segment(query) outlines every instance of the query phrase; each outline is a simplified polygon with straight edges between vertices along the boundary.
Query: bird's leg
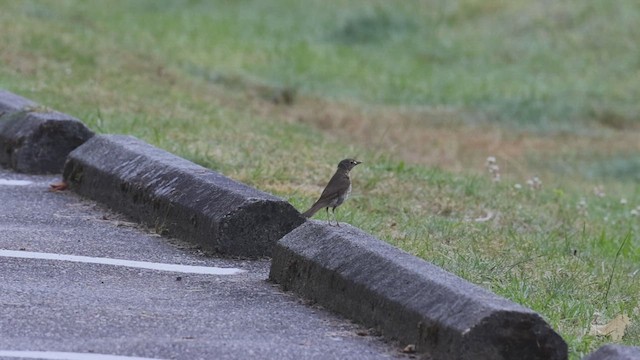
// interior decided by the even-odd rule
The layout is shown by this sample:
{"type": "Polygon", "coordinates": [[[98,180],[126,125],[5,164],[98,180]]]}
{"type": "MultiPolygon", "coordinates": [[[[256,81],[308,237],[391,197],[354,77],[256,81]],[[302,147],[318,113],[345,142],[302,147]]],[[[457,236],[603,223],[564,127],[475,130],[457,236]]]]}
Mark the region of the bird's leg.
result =
{"type": "Polygon", "coordinates": [[[334,218],[336,222],[336,226],[339,227],[340,227],[339,222],[336,215],[335,211],[336,207],[333,207],[332,210],[334,217],[334,218]]]}
{"type": "Polygon", "coordinates": [[[331,225],[331,223],[329,215],[329,207],[326,207],[327,219],[328,224],[331,225]]]}

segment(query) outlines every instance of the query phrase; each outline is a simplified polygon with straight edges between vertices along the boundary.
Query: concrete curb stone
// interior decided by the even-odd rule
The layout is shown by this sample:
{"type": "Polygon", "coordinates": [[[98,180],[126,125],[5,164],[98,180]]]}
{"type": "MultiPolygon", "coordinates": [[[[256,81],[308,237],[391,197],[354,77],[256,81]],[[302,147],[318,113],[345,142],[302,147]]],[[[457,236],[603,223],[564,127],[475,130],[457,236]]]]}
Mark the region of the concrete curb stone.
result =
{"type": "Polygon", "coordinates": [[[9,167],[19,172],[36,174],[61,173],[67,154],[94,135],[80,120],[65,114],[38,107],[36,103],[7,91],[0,90],[0,165],[9,167]]]}
{"type": "Polygon", "coordinates": [[[222,255],[254,257],[269,256],[274,245],[281,237],[301,224],[305,220],[296,209],[285,200],[260,191],[129,136],[117,135],[97,135],[70,153],[64,169],[63,177],[73,191],[100,202],[141,222],[160,230],[164,234],[199,244],[222,255]]]}
{"type": "Polygon", "coordinates": [[[608,344],[601,347],[596,351],[590,354],[583,358],[583,360],[640,360],[640,347],[618,345],[616,344],[608,344]]]}
{"type": "Polygon", "coordinates": [[[285,236],[278,243],[272,256],[270,279],[283,287],[361,323],[379,329],[387,337],[415,346],[417,351],[428,353],[436,359],[567,359],[567,344],[537,313],[498,296],[375,238],[347,224],[337,227],[314,221],[308,221],[285,236]]]}

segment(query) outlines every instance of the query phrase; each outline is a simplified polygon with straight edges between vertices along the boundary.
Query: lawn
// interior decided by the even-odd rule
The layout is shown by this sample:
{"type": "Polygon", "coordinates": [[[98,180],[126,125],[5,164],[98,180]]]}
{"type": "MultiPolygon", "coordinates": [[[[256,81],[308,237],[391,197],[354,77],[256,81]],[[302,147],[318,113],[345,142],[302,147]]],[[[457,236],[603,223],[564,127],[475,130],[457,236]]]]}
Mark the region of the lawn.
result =
{"type": "Polygon", "coordinates": [[[619,343],[640,344],[640,118],[639,5],[634,1],[573,0],[560,2],[479,0],[443,1],[151,1],[0,1],[0,87],[76,116],[98,132],[131,134],[229,176],[285,198],[302,211],[312,203],[340,159],[353,155],[366,162],[354,170],[354,195],[338,212],[339,218],[473,282],[540,312],[569,343],[572,359],[578,359],[612,338],[588,335],[592,322],[605,323],[623,314],[631,321],[619,343]],[[489,173],[486,158],[495,157],[498,168],[489,173]]]}

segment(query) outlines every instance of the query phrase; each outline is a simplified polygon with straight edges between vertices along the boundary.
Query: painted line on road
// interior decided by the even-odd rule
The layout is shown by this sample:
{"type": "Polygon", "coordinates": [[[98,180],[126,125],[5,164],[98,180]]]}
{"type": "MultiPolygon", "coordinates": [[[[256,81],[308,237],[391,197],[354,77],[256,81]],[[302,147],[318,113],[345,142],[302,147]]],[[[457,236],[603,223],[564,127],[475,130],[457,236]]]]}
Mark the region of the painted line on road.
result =
{"type": "Polygon", "coordinates": [[[49,253],[23,251],[7,250],[0,249],[0,257],[6,257],[51,260],[65,261],[85,263],[103,264],[108,265],[129,267],[172,272],[189,273],[215,275],[233,275],[245,272],[245,270],[234,268],[226,268],[172,264],[137,261],[118,259],[94,257],[49,253]]]}
{"type": "Polygon", "coordinates": [[[162,360],[155,358],[136,357],[130,356],[124,356],[90,353],[68,352],[42,351],[22,351],[0,350],[0,356],[5,357],[25,358],[36,359],[68,360],[162,360]]]}
{"type": "Polygon", "coordinates": [[[32,181],[22,180],[1,179],[0,179],[0,186],[22,186],[29,185],[33,183],[32,181]]]}

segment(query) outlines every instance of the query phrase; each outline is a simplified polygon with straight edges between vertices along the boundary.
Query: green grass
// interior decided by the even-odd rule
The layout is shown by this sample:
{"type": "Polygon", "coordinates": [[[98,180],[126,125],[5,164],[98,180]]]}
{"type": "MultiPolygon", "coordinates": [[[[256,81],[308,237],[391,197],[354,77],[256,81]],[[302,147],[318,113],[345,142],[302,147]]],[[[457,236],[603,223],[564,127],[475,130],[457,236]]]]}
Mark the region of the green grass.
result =
{"type": "Polygon", "coordinates": [[[640,218],[630,212],[640,204],[639,135],[638,36],[640,9],[632,0],[610,2],[588,0],[551,3],[487,0],[403,2],[363,1],[0,1],[0,86],[80,118],[98,132],[131,134],[239,180],[289,199],[300,210],[310,205],[342,157],[356,156],[366,162],[354,170],[354,196],[338,211],[339,218],[499,294],[540,312],[569,343],[572,359],[577,359],[610,340],[586,334],[596,311],[606,320],[623,313],[632,319],[622,343],[640,344],[639,310],[640,218]],[[416,135],[444,131],[442,136],[458,144],[471,143],[493,131],[502,131],[496,146],[478,143],[478,149],[456,152],[448,142],[416,135]],[[497,155],[504,181],[493,183],[481,164],[488,155],[497,155]],[[450,171],[421,158],[442,152],[466,170],[450,171]],[[507,141],[520,138],[533,141],[520,155],[500,156],[507,141]],[[297,93],[293,106],[276,105],[270,100],[285,88],[297,93]],[[545,182],[540,190],[529,190],[524,181],[535,173],[545,182]],[[591,189],[603,185],[606,195],[599,198],[591,189]],[[583,198],[587,208],[577,208],[583,198]]]}
{"type": "Polygon", "coordinates": [[[271,83],[294,87],[338,99],[350,98],[367,102],[424,106],[448,106],[481,112],[485,115],[466,119],[482,119],[541,130],[571,129],[576,121],[594,121],[616,126],[638,126],[639,113],[637,80],[640,31],[636,25],[640,19],[640,9],[632,0],[612,2],[574,0],[550,4],[530,1],[409,1],[400,3],[381,1],[334,1],[329,5],[323,1],[217,1],[112,1],[108,4],[75,3],[71,6],[52,1],[5,3],[4,7],[13,9],[27,20],[42,22],[50,29],[66,36],[53,37],[41,27],[16,40],[39,51],[55,48],[55,62],[73,58],[75,71],[88,71],[105,60],[95,56],[95,49],[108,47],[136,53],[143,58],[155,57],[195,77],[232,73],[257,77],[271,83]]]}

